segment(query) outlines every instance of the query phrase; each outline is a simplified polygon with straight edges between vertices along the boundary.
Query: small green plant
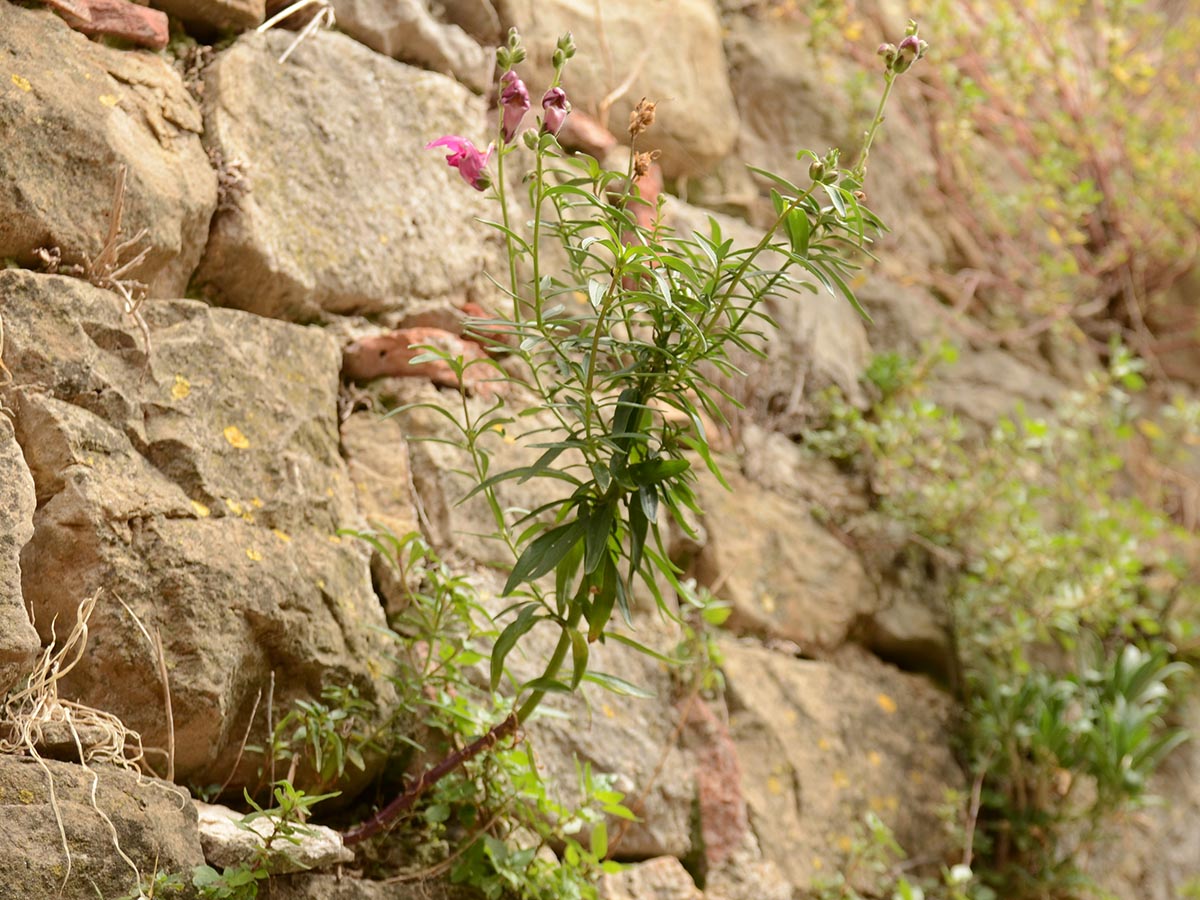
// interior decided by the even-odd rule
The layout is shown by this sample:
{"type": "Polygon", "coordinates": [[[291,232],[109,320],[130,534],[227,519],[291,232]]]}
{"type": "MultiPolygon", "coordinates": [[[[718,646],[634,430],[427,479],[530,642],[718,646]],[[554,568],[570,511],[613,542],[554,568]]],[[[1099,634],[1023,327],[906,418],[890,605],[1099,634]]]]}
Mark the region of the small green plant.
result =
{"type": "Polygon", "coordinates": [[[460,754],[459,762],[431,781],[427,791],[412,796],[391,831],[391,841],[411,849],[405,852],[429,873],[448,873],[453,882],[472,886],[491,899],[503,895],[531,898],[594,898],[596,877],[620,867],[606,859],[608,818],[633,819],[609,777],[581,764],[577,770],[580,805],[571,807],[556,799],[540,776],[527,738],[514,742],[486,739],[495,716],[510,714],[513,698],[498,698],[477,674],[488,658],[483,651],[496,636],[496,627],[471,581],[452,571],[416,532],[400,538],[383,532],[358,532],[393,565],[410,592],[402,610],[390,621],[396,649],[394,682],[402,702],[396,725],[408,725],[412,732],[385,731],[395,743],[380,742],[393,755],[406,748],[422,753],[460,754]]]}
{"type": "Polygon", "coordinates": [[[374,748],[372,735],[365,731],[367,721],[374,709],[374,704],[361,698],[355,686],[325,685],[320,700],[299,700],[276,722],[266,746],[248,745],[246,750],[262,755],[261,775],[275,771],[277,766],[287,766],[283,782],[294,783],[302,767],[314,777],[314,790],[324,790],[337,783],[349,765],[360,771],[365,770],[364,752],[374,748]]]}
{"type": "Polygon", "coordinates": [[[239,827],[252,833],[260,840],[251,859],[246,864],[229,867],[220,872],[207,865],[197,867],[192,874],[192,882],[204,900],[256,900],[260,885],[268,879],[271,871],[277,870],[280,862],[310,831],[307,822],[315,805],[336,794],[312,795],[295,788],[286,779],[273,784],[274,806],[267,808],[256,803],[247,791],[244,798],[252,811],[238,821],[239,827]],[[260,823],[267,823],[265,833],[260,823]]]}
{"type": "MultiPolygon", "coordinates": [[[[919,540],[955,569],[949,608],[959,660],[958,688],[966,703],[962,749],[976,786],[964,810],[963,865],[974,866],[981,882],[1004,897],[1077,896],[1083,882],[1075,864],[1075,848],[1094,842],[1112,815],[1139,802],[1157,765],[1186,735],[1167,724],[1172,688],[1187,667],[1171,660],[1195,626],[1176,611],[1195,609],[1194,580],[1170,548],[1186,546],[1195,539],[1128,490],[1126,457],[1139,430],[1156,434],[1133,397],[1144,387],[1137,359],[1114,347],[1108,371],[1089,376],[1082,387],[1063,400],[1053,421],[1018,414],[981,433],[925,398],[921,382],[948,353],[938,350],[911,364],[888,357],[870,368],[881,399],[865,413],[830,395],[826,424],[805,437],[811,449],[863,471],[881,511],[907,524],[919,540]]],[[[1176,435],[1190,421],[1182,404],[1173,404],[1163,416],[1176,435]]]]}

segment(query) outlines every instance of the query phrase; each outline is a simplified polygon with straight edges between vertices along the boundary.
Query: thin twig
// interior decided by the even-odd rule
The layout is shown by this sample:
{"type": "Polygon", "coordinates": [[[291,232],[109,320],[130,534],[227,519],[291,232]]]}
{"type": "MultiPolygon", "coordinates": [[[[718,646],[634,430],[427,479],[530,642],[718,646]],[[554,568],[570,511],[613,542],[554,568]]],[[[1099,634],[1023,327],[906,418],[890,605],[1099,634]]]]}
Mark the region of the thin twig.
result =
{"type": "Polygon", "coordinates": [[[175,754],[175,736],[173,718],[173,711],[168,674],[160,631],[156,628],[152,636],[138,616],[120,596],[113,594],[130,616],[149,644],[156,657],[157,669],[162,689],[167,728],[167,781],[174,782],[175,754]]]}
{"type": "Polygon", "coordinates": [[[237,754],[228,776],[217,791],[218,798],[223,793],[233,779],[240,764],[255,720],[259,703],[262,697],[262,690],[261,685],[257,692],[251,711],[248,723],[237,754]]]}

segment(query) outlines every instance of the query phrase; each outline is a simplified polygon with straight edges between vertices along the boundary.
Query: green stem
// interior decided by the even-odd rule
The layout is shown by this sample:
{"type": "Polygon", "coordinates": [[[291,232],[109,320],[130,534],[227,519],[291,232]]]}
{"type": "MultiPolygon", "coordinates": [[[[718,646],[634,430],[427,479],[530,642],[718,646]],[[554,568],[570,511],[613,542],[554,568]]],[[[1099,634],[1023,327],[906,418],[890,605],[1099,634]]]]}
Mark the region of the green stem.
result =
{"type": "Polygon", "coordinates": [[[859,161],[852,171],[853,177],[861,184],[865,177],[865,172],[870,150],[876,135],[884,120],[884,111],[896,78],[896,73],[888,69],[885,73],[885,88],[882,94],[872,123],[865,135],[859,161]]]}
{"type": "Polygon", "coordinates": [[[533,288],[534,310],[539,330],[544,332],[543,309],[540,280],[540,256],[541,210],[544,199],[544,157],[540,144],[536,153],[535,194],[532,245],[533,288]]]}
{"type": "MultiPolygon", "coordinates": [[[[568,616],[556,646],[544,670],[542,678],[547,679],[554,679],[562,665],[571,646],[571,633],[577,626],[582,616],[583,609],[582,604],[575,604],[568,616]]],[[[546,694],[545,690],[539,690],[533,692],[519,707],[516,714],[518,723],[524,723],[536,709],[546,694]]]]}
{"type": "MultiPolygon", "coordinates": [[[[497,156],[497,170],[496,191],[501,210],[509,269],[510,291],[513,302],[513,321],[520,323],[520,303],[518,291],[516,257],[512,235],[506,193],[504,173],[504,159],[506,153],[503,144],[497,156]]],[[[503,110],[501,110],[501,120],[503,120],[503,110]]]]}

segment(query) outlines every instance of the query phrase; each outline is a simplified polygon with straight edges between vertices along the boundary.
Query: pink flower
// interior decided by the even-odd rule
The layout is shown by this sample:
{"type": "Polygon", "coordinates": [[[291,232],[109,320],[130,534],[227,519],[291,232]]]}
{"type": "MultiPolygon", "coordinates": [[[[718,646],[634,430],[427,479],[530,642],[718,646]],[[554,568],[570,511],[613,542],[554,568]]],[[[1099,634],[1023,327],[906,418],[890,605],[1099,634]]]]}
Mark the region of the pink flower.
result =
{"type": "Polygon", "coordinates": [[[460,174],[467,183],[477,190],[483,191],[491,184],[490,179],[484,169],[494,149],[494,145],[489,144],[486,153],[481,153],[470,141],[458,136],[448,135],[431,142],[424,147],[427,150],[445,146],[450,152],[445,159],[448,165],[459,170],[460,174]]]}
{"type": "Polygon", "coordinates": [[[523,118],[530,107],[530,98],[525,85],[515,71],[511,70],[502,75],[501,82],[504,86],[500,95],[500,100],[503,111],[503,138],[506,143],[512,141],[523,118]]]}
{"type": "Polygon", "coordinates": [[[561,88],[555,87],[548,90],[543,97],[542,104],[544,111],[544,130],[556,135],[562,127],[565,120],[571,109],[565,91],[561,88]]]}

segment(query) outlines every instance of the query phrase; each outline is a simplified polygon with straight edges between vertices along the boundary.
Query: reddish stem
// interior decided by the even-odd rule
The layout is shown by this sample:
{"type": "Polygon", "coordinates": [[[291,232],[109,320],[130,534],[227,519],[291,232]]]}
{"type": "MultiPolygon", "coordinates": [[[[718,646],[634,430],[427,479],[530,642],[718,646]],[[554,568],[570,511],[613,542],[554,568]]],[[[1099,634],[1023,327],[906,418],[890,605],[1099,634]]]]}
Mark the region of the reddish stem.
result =
{"type": "Polygon", "coordinates": [[[513,713],[482,736],[467,746],[449,755],[436,765],[424,771],[399,795],[372,817],[343,833],[343,841],[348,846],[362,842],[387,828],[403,813],[409,810],[424,793],[444,777],[478,755],[516,732],[519,722],[517,715],[513,713]]]}

